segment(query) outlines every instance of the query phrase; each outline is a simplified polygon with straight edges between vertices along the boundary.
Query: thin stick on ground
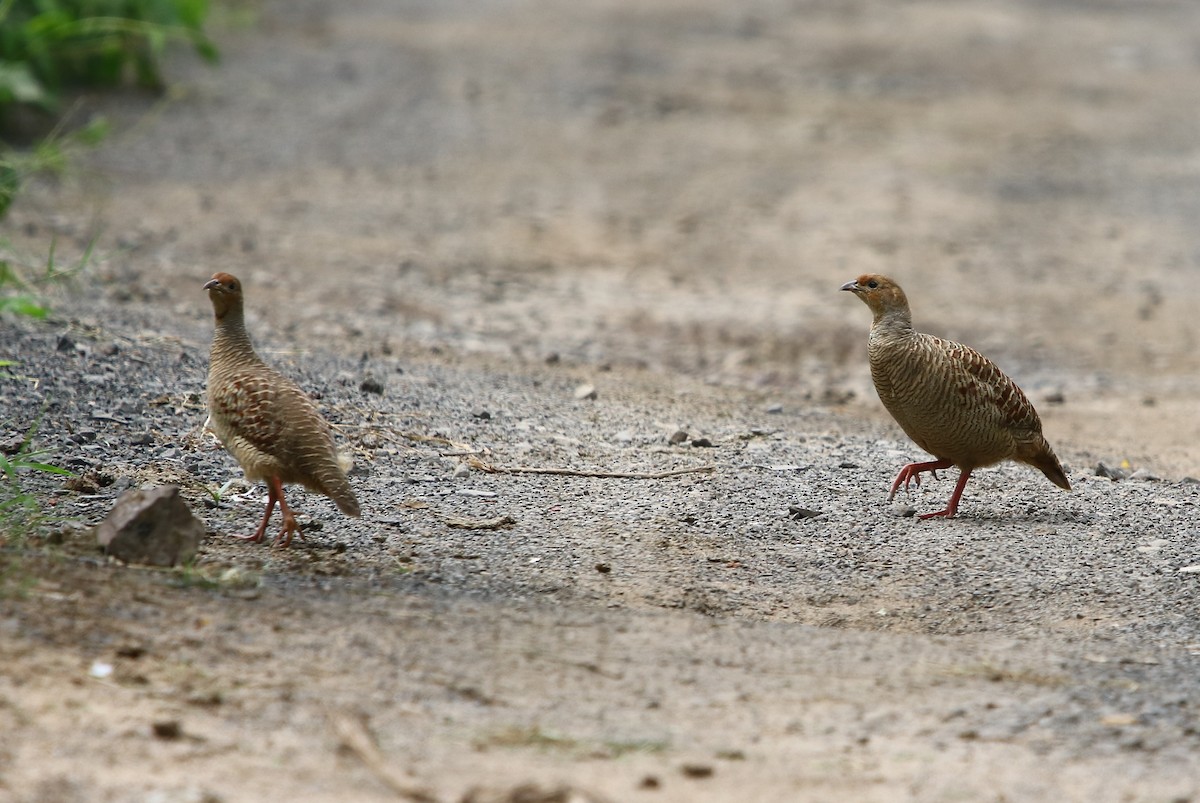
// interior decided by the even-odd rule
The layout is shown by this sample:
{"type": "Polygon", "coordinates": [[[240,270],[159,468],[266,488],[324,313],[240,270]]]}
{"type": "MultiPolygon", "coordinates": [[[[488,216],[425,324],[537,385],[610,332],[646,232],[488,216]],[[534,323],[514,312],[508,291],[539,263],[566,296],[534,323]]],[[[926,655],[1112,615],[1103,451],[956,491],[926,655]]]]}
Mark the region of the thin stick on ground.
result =
{"type": "Polygon", "coordinates": [[[702,466],[682,468],[653,472],[620,472],[593,470],[583,470],[567,468],[517,466],[507,467],[490,464],[471,456],[466,462],[471,468],[488,473],[560,475],[599,478],[630,479],[660,479],[695,473],[713,473],[717,467],[711,464],[702,466]]]}
{"type": "Polygon", "coordinates": [[[342,745],[355,754],[372,773],[385,785],[400,797],[418,803],[437,803],[437,798],[430,792],[420,787],[414,779],[404,777],[389,765],[361,718],[344,712],[328,712],[330,722],[342,745]]]}

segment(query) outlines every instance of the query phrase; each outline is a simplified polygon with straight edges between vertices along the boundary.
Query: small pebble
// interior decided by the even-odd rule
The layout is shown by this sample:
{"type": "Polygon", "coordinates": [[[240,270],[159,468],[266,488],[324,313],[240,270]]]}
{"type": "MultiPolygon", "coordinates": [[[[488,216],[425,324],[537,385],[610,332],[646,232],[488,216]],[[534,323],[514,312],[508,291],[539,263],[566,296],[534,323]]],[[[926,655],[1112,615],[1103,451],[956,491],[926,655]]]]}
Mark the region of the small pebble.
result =
{"type": "Polygon", "coordinates": [[[602,574],[607,574],[611,573],[612,569],[610,564],[601,562],[603,563],[597,563],[595,566],[596,571],[602,574]]]}
{"type": "Polygon", "coordinates": [[[574,398],[578,400],[595,400],[598,395],[595,387],[590,384],[584,384],[577,387],[574,392],[574,398]]]}
{"type": "Polygon", "coordinates": [[[773,403],[766,408],[766,413],[771,414],[781,414],[784,409],[783,405],[779,403],[773,403]]]}
{"type": "Polygon", "coordinates": [[[378,395],[382,395],[384,391],[384,386],[379,380],[372,376],[367,376],[362,381],[360,385],[360,390],[365,393],[378,395]]]}
{"type": "Polygon", "coordinates": [[[669,443],[677,445],[688,440],[689,436],[687,432],[681,429],[674,432],[668,439],[669,443]]]}
{"type": "Polygon", "coordinates": [[[470,467],[464,463],[459,463],[454,469],[451,475],[453,479],[461,479],[469,477],[471,473],[470,467]]]}
{"type": "Polygon", "coordinates": [[[164,740],[176,740],[182,737],[182,728],[180,724],[177,720],[170,720],[156,722],[152,724],[152,731],[155,737],[164,740]]]}
{"type": "Polygon", "coordinates": [[[696,779],[704,779],[712,777],[715,772],[713,766],[704,764],[686,764],[681,767],[682,774],[686,777],[696,779]]]}
{"type": "Polygon", "coordinates": [[[790,506],[788,513],[790,519],[797,520],[813,518],[823,515],[820,511],[813,510],[798,506],[790,506]]]}
{"type": "Polygon", "coordinates": [[[707,437],[700,437],[692,440],[690,444],[694,447],[701,447],[706,448],[714,446],[713,442],[707,437]]]}

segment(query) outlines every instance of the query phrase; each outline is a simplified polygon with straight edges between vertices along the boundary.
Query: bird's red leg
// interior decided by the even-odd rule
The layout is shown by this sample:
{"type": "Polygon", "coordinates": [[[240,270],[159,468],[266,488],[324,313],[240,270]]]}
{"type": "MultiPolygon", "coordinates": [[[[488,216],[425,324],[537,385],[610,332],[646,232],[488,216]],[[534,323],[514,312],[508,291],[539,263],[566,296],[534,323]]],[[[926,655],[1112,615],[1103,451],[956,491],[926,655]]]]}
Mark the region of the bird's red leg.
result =
{"type": "Polygon", "coordinates": [[[901,469],[892,486],[889,494],[888,501],[893,499],[902,483],[907,491],[911,482],[915,481],[919,488],[921,480],[919,476],[920,472],[930,471],[936,480],[936,470],[948,468],[954,464],[950,461],[944,460],[908,464],[901,469]]]}
{"type": "Polygon", "coordinates": [[[942,511],[926,514],[919,516],[921,520],[937,517],[951,518],[956,514],[958,505],[965,486],[971,474],[971,470],[968,469],[961,472],[953,493],[946,508],[942,511]]]}
{"type": "Polygon", "coordinates": [[[295,518],[286,503],[282,484],[278,477],[273,477],[270,481],[273,489],[272,493],[277,496],[283,519],[283,526],[279,534],[274,541],[274,545],[285,547],[290,546],[293,534],[300,534],[300,528],[295,518]]]}
{"type": "Polygon", "coordinates": [[[282,496],[276,494],[276,488],[269,482],[269,496],[265,512],[259,526],[254,534],[249,536],[235,535],[234,538],[256,542],[260,542],[263,540],[268,523],[277,501],[282,502],[282,496]]]}

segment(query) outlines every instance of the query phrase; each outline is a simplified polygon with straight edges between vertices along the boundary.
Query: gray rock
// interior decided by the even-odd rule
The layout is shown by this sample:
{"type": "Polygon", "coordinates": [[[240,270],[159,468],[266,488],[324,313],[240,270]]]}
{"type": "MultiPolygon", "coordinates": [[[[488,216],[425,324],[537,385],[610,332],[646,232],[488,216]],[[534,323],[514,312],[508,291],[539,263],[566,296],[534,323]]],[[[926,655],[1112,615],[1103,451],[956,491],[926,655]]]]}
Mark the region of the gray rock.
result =
{"type": "Polygon", "coordinates": [[[95,529],[96,540],[106,552],[124,562],[160,566],[171,566],[189,561],[194,556],[206,532],[203,523],[193,515],[187,504],[180,496],[178,486],[169,485],[144,489],[134,488],[122,494],[108,515],[95,529]]]}
{"type": "Polygon", "coordinates": [[[595,387],[590,384],[582,384],[575,389],[574,393],[574,397],[579,400],[593,400],[597,398],[597,392],[595,387]]]}

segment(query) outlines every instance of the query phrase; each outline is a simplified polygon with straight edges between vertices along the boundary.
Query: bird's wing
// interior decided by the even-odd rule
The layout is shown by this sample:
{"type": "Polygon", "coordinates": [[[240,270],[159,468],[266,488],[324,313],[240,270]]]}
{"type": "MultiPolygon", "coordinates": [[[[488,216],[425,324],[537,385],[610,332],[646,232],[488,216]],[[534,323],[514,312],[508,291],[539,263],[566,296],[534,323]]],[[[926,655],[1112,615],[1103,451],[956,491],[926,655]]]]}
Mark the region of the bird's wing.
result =
{"type": "Polygon", "coordinates": [[[1015,432],[1027,431],[1041,433],[1041,423],[1035,408],[1017,384],[989,359],[973,349],[962,344],[938,339],[938,347],[944,353],[953,373],[956,391],[969,403],[978,405],[982,413],[990,411],[989,416],[994,416],[995,423],[1015,432]]]}

